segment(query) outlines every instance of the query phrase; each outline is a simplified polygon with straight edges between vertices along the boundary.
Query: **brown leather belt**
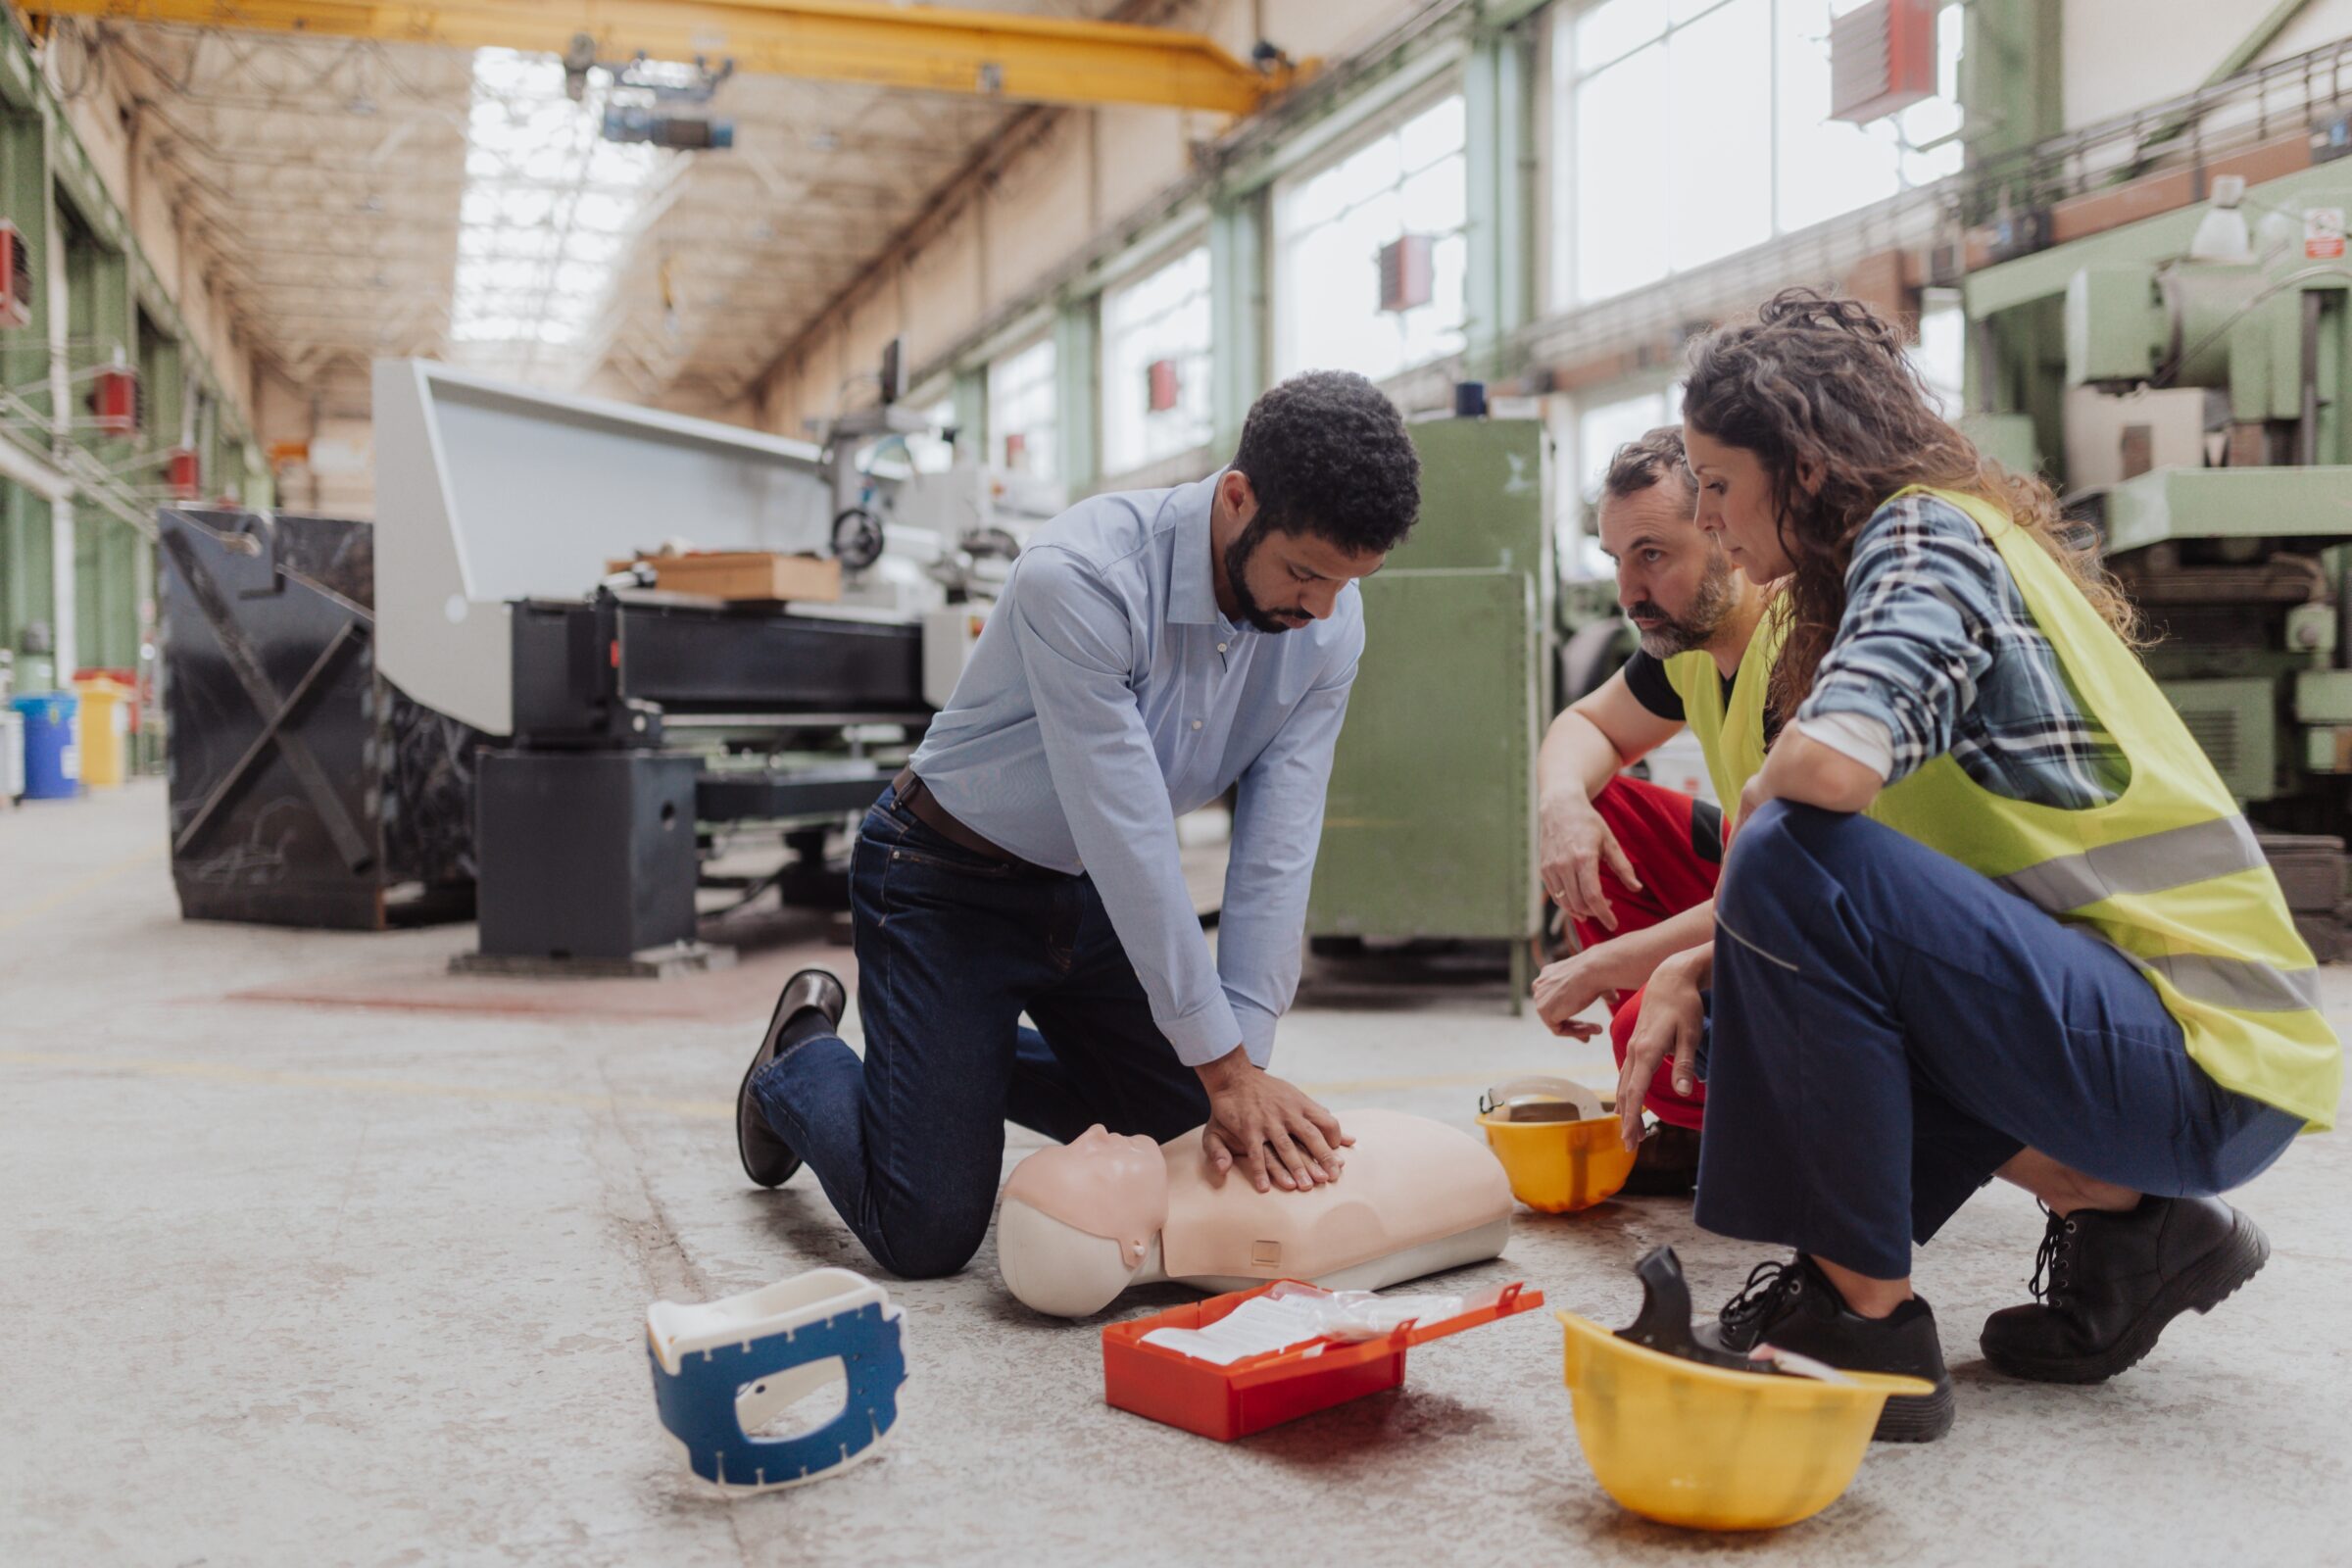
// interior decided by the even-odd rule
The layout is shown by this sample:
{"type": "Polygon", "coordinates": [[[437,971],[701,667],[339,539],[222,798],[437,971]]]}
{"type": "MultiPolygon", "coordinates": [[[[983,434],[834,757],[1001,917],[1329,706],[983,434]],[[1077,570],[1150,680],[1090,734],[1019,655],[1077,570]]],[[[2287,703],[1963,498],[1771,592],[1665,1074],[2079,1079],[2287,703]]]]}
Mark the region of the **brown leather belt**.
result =
{"type": "Polygon", "coordinates": [[[1003,849],[967,827],[942,807],[924,783],[908,766],[901,769],[892,782],[896,800],[923,824],[957,846],[983,858],[1011,865],[1030,866],[1030,862],[1003,849]]]}

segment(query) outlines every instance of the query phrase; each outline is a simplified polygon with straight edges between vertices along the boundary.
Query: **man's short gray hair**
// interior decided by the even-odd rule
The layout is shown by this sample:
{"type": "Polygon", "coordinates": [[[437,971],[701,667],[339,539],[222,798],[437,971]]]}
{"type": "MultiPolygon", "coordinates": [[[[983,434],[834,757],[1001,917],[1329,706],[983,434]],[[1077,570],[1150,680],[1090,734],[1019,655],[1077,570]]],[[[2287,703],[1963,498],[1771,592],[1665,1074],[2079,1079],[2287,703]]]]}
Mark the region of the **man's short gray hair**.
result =
{"type": "Polygon", "coordinates": [[[1640,437],[1619,447],[1611,459],[1602,481],[1603,496],[1624,500],[1670,478],[1688,490],[1691,485],[1681,426],[1670,424],[1653,428],[1640,437]]]}

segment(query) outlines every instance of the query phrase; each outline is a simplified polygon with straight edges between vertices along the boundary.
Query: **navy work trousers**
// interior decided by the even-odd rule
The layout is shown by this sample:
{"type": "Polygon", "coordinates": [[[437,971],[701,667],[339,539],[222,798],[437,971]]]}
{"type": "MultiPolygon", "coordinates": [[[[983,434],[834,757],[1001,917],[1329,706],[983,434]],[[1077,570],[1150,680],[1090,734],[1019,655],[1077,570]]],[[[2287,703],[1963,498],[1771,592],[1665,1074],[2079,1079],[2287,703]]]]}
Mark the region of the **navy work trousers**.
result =
{"type": "Polygon", "coordinates": [[[1908,1278],[1912,1243],[1927,1241],[2007,1159],[2029,1147],[2093,1178],[2160,1196],[2213,1195],[2249,1181],[2281,1154],[2302,1125],[2294,1115],[2221,1087],[2187,1055],[2181,1030],[2137,967],[2087,930],[2065,924],[1957,861],[1864,817],[1771,802],[1737,832],[1720,885],[1696,1222],[1712,1232],[1797,1249],[1876,1279],[1908,1278]]]}

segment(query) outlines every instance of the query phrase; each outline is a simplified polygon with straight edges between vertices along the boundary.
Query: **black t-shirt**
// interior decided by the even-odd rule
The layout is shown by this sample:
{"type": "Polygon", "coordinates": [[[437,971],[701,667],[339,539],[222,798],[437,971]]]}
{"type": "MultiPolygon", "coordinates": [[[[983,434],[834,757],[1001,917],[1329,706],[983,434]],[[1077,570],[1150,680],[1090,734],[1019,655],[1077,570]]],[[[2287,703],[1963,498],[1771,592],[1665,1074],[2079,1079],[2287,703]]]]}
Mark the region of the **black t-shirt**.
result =
{"type": "MultiPolygon", "coordinates": [[[[1685,705],[1666,675],[1663,662],[1638,648],[1623,668],[1628,687],[1645,709],[1660,717],[1678,722],[1686,722],[1685,705]]],[[[1768,747],[1781,728],[1781,719],[1768,701],[1765,715],[1765,738],[1768,747]]],[[[1723,702],[1727,711],[1731,705],[1737,677],[1737,665],[1733,675],[1721,677],[1723,702]]]]}

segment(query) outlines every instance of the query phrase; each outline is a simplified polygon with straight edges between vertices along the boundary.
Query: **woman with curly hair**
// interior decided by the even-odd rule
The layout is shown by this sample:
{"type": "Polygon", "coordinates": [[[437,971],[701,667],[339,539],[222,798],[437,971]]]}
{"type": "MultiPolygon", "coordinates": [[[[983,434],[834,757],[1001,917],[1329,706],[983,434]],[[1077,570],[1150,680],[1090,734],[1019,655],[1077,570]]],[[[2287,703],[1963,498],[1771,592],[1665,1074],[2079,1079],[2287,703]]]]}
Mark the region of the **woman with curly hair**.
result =
{"type": "Polygon", "coordinates": [[[1709,1332],[1734,1349],[1766,1342],[1845,1367],[1916,1373],[1937,1393],[1888,1401],[1881,1439],[1929,1441],[1949,1428],[1953,1403],[1932,1310],[1910,1288],[1910,1253],[1994,1175],[2029,1189],[2049,1211],[2029,1301],[1992,1314],[1980,1342],[1993,1367],[2027,1379],[2095,1383],[2138,1361],[2178,1313],[2209,1310],[2263,1266],[2269,1243],[2252,1221],[2217,1197],[2267,1169],[2303,1128],[2331,1125],[2340,1092],[2341,1047],[2318,1009],[2317,969],[2237,805],[2135,656],[2130,608],[2065,531],[2049,488],[1987,461],[1935,411],[1894,331],[1860,304],[1794,289],[1693,346],[1683,413],[1700,521],[1753,581],[1782,583],[1791,622],[1770,696],[1789,721],[1741,800],[1719,894],[1717,941],[1690,956],[1709,1008],[1645,1009],[1625,1062],[1619,1102],[1630,1123],[1659,1063],[1705,1078],[1708,1108],[1695,1218],[1710,1231],[1794,1249],[1793,1259],[1763,1263],[1709,1332]]]}

